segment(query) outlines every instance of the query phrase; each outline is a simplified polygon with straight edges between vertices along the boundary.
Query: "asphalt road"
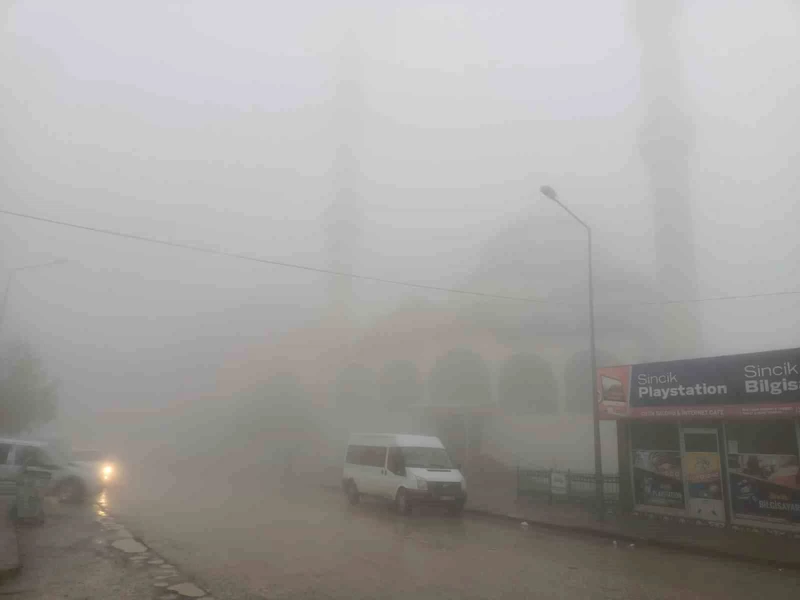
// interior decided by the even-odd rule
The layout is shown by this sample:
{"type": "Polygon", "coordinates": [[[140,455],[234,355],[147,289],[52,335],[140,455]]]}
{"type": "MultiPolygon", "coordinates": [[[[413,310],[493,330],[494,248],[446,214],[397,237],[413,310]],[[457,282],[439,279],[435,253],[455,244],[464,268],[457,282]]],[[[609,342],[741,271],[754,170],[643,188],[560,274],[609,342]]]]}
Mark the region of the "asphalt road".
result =
{"type": "Polygon", "coordinates": [[[574,535],[563,535],[486,518],[451,519],[432,509],[403,518],[384,505],[367,502],[350,508],[339,494],[313,486],[271,489],[258,477],[242,476],[232,482],[209,474],[155,476],[152,472],[136,477],[106,495],[106,508],[156,551],[194,577],[220,599],[260,598],[335,599],[483,599],[487,598],[642,599],[750,599],[756,597],[778,599],[794,597],[800,587],[800,574],[647,547],[614,546],[610,540],[574,535]]]}

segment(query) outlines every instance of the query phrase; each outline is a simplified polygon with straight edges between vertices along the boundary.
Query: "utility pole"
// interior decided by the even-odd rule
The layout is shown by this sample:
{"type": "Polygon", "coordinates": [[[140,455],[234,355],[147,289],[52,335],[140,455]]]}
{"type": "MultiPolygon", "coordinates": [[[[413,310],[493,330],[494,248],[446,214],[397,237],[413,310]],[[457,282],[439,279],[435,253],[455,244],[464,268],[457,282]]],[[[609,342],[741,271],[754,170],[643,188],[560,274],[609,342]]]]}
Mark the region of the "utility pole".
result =
{"type": "Polygon", "coordinates": [[[549,186],[541,186],[540,192],[560,207],[586,230],[587,234],[588,293],[589,313],[590,345],[591,391],[589,400],[592,404],[593,424],[594,457],[595,467],[595,500],[598,520],[603,520],[605,516],[605,503],[599,419],[599,405],[597,399],[597,374],[594,311],[593,275],[592,252],[592,231],[589,225],[581,219],[560,201],[555,190],[549,186]]]}

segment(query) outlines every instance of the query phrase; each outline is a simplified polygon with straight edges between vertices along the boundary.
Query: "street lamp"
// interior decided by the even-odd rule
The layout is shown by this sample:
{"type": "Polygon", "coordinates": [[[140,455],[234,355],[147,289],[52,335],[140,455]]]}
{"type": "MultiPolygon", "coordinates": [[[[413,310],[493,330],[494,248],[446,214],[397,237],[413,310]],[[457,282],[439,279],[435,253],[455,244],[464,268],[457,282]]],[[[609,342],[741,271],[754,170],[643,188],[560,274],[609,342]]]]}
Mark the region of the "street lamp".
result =
{"type": "Polygon", "coordinates": [[[64,259],[61,259],[40,264],[11,268],[5,289],[2,306],[0,309],[0,325],[1,327],[4,321],[10,289],[15,275],[18,271],[27,270],[62,264],[70,262],[64,259]]]}
{"type": "Polygon", "coordinates": [[[556,192],[551,186],[540,186],[541,194],[555,203],[565,211],[575,220],[586,229],[588,241],[588,253],[587,257],[588,267],[589,295],[590,343],[591,379],[591,392],[590,396],[593,409],[593,425],[596,490],[597,519],[603,520],[605,515],[604,502],[604,484],[603,479],[599,419],[599,406],[595,397],[597,388],[596,373],[595,329],[594,320],[593,281],[592,254],[592,232],[590,227],[566,206],[560,201],[556,192]]]}

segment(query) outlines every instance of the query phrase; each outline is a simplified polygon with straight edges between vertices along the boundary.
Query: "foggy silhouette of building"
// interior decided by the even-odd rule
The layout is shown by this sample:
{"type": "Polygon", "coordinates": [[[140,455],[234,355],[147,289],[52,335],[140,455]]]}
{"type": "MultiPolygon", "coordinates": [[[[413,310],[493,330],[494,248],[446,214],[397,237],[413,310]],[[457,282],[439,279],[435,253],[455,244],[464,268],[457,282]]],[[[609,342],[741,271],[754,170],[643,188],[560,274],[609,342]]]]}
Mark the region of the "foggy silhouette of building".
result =
{"type": "MultiPolygon", "coordinates": [[[[690,116],[686,114],[686,87],[676,39],[675,24],[682,11],[681,3],[671,2],[644,3],[631,1],[629,5],[641,43],[641,93],[645,117],[639,132],[639,149],[649,177],[654,209],[655,241],[658,286],[664,299],[689,298],[696,296],[697,284],[692,217],[690,203],[690,155],[693,145],[694,129],[690,116]]],[[[694,318],[689,307],[675,304],[663,310],[663,327],[659,359],[683,358],[697,354],[701,336],[699,319],[694,318]]]]}
{"type": "MultiPolygon", "coordinates": [[[[572,303],[544,308],[523,304],[513,306],[478,300],[453,308],[434,302],[410,302],[361,328],[353,317],[352,281],[345,277],[330,277],[327,319],[259,346],[221,372],[220,391],[227,396],[284,370],[295,374],[309,392],[312,403],[331,431],[330,443],[343,443],[348,429],[415,431],[427,425],[411,407],[387,406],[381,384],[386,369],[403,364],[414,393],[397,390],[390,397],[418,401],[417,407],[437,407],[454,416],[486,408],[489,416],[482,426],[486,443],[475,449],[509,465],[522,456],[536,456],[540,464],[558,463],[562,467],[589,468],[591,464],[591,375],[589,366],[587,310],[583,288],[576,284],[572,303]]],[[[602,264],[594,281],[598,297],[657,298],[692,295],[696,285],[689,193],[689,155],[693,127],[680,108],[681,71],[670,28],[675,10],[669,7],[651,7],[635,14],[643,45],[642,84],[647,114],[640,133],[641,154],[650,175],[656,226],[657,273],[651,278],[618,265],[602,264]]],[[[358,151],[366,111],[357,38],[350,32],[342,44],[334,116],[337,141],[332,173],[334,195],[326,216],[326,248],[332,270],[351,272],[361,230],[358,151]]],[[[598,366],[664,359],[695,350],[699,324],[679,308],[662,319],[616,307],[597,306],[598,366]]],[[[464,287],[490,292],[512,279],[532,282],[531,296],[540,296],[534,284],[554,275],[554,254],[544,252],[530,236],[530,225],[524,217],[509,225],[485,246],[481,262],[464,287]]],[[[584,265],[581,245],[570,242],[574,247],[561,246],[556,260],[584,265]]],[[[605,462],[612,471],[616,468],[616,440],[610,430],[604,442],[605,462]]]]}
{"type": "MultiPolygon", "coordinates": [[[[353,31],[346,31],[341,43],[332,117],[333,137],[335,143],[331,177],[333,196],[324,216],[325,226],[325,251],[329,261],[329,268],[337,272],[348,273],[352,272],[361,232],[362,213],[360,205],[359,188],[360,171],[357,152],[362,133],[364,108],[359,45],[353,31]]],[[[343,324],[350,321],[352,306],[352,280],[347,277],[331,276],[328,287],[329,319],[332,324],[343,324]]]]}
{"type": "MultiPolygon", "coordinates": [[[[466,454],[510,465],[524,457],[535,457],[539,464],[588,469],[591,465],[591,390],[585,298],[579,289],[576,294],[577,305],[566,309],[557,303],[545,309],[525,304],[477,300],[454,305],[432,300],[411,300],[363,327],[350,324],[348,337],[320,322],[258,345],[226,365],[220,373],[219,397],[234,398],[258,381],[267,381],[274,373],[291,372],[306,389],[330,436],[322,444],[342,444],[351,429],[422,432],[442,435],[458,461],[466,454]],[[467,454],[462,432],[469,430],[470,448],[467,454]]],[[[548,272],[553,279],[552,253],[542,254],[531,236],[529,220],[518,217],[485,245],[479,265],[462,287],[488,290],[513,276],[536,283],[548,272]]],[[[657,334],[620,311],[599,312],[599,367],[638,360],[650,337],[657,334]]],[[[650,280],[621,268],[601,269],[597,288],[635,298],[653,287],[650,280]]],[[[581,248],[566,240],[561,260],[583,266],[581,248]]],[[[604,449],[610,470],[616,469],[616,441],[609,430],[604,449]]],[[[339,448],[315,453],[335,460],[339,455],[339,448]]]]}

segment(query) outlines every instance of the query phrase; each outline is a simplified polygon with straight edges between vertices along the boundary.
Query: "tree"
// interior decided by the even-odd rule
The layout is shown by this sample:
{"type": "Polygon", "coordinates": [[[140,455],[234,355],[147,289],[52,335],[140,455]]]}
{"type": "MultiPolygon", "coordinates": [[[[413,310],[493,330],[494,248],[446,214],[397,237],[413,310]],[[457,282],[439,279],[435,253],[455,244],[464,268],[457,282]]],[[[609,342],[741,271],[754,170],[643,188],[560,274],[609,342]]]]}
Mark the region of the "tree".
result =
{"type": "MultiPolygon", "coordinates": [[[[590,353],[585,350],[574,354],[567,364],[565,375],[565,401],[567,411],[576,414],[591,414],[593,410],[592,378],[590,353]]],[[[613,355],[603,351],[596,351],[596,367],[612,366],[620,363],[613,355]]]]}
{"type": "Polygon", "coordinates": [[[500,402],[507,411],[517,414],[537,413],[542,414],[554,414],[558,412],[558,391],[555,377],[551,368],[547,361],[535,354],[515,354],[505,362],[498,377],[498,394],[500,402]]]}
{"type": "Polygon", "coordinates": [[[381,372],[379,380],[379,391],[382,404],[392,411],[399,411],[408,410],[411,406],[420,402],[422,398],[422,386],[416,365],[412,361],[402,360],[396,360],[387,364],[381,372]]]}
{"type": "Polygon", "coordinates": [[[0,381],[0,433],[7,435],[15,435],[47,423],[55,418],[57,405],[57,383],[49,379],[41,361],[27,345],[21,345],[13,353],[11,370],[7,377],[0,381]]]}

